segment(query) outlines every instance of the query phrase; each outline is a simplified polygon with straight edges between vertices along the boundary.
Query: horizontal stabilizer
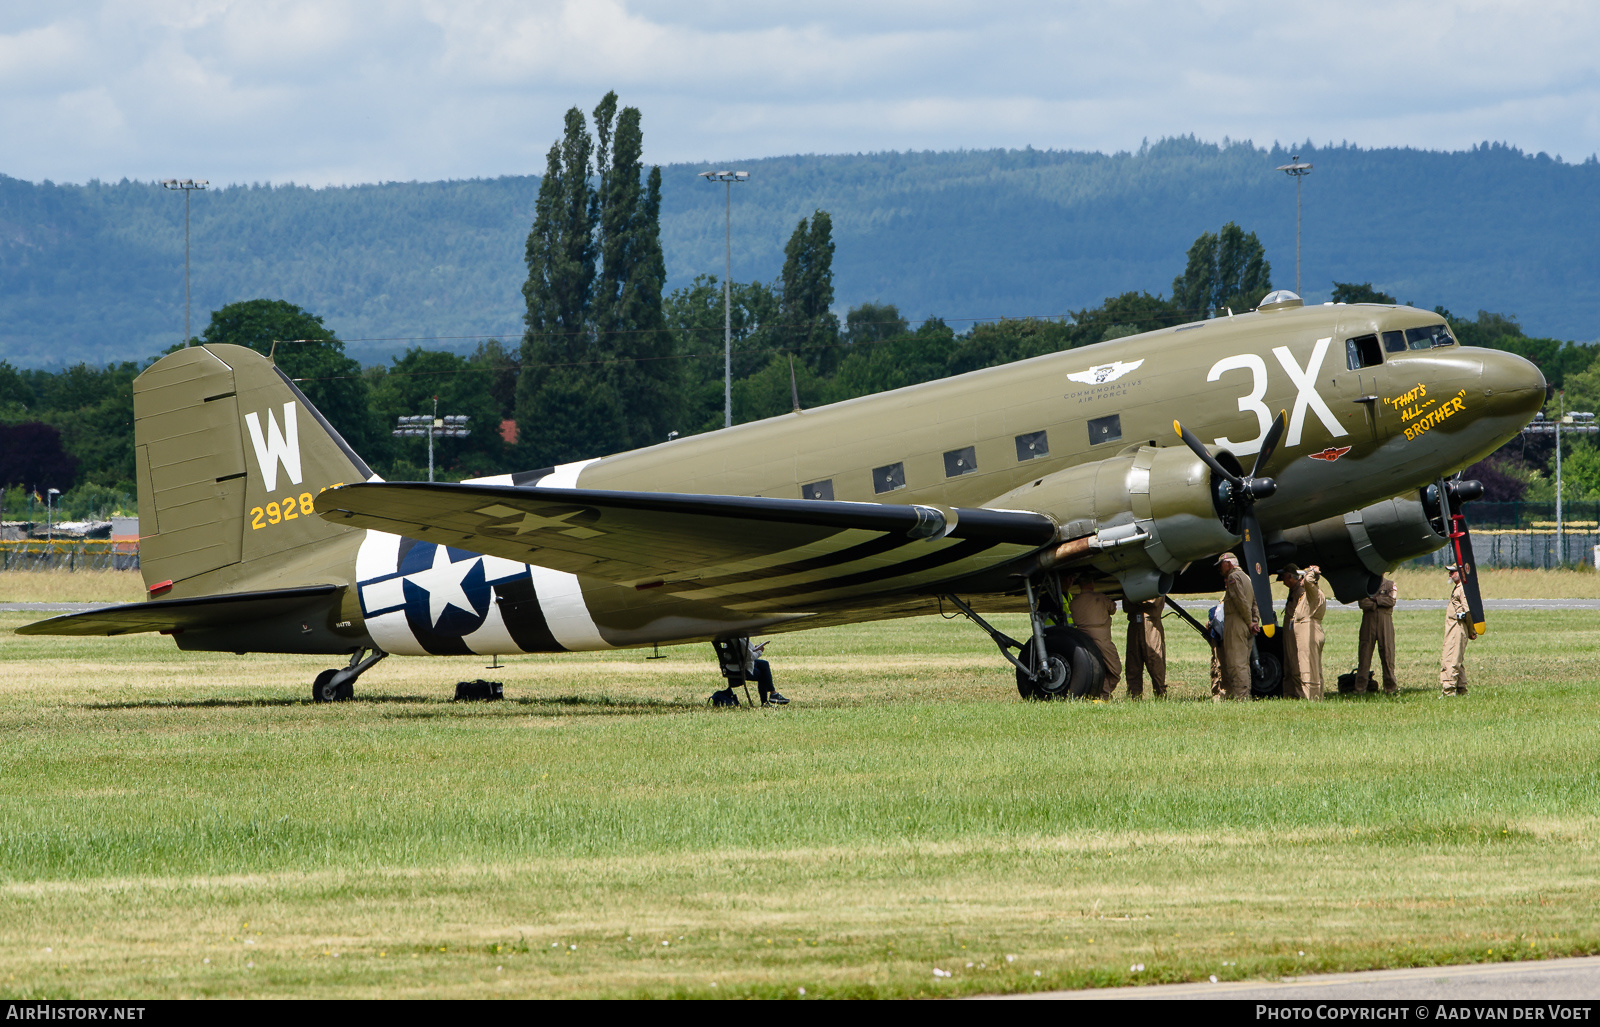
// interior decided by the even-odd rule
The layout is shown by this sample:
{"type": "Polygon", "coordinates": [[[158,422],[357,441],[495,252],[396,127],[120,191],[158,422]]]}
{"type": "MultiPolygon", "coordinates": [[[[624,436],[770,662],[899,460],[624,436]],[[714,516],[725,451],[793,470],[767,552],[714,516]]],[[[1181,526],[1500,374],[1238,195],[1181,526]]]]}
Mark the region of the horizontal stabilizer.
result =
{"type": "Polygon", "coordinates": [[[1030,512],[739,496],[623,492],[475,484],[361,483],[330,490],[316,497],[316,511],[330,521],[378,530],[558,570],[638,585],[647,582],[699,577],[714,568],[766,564],[782,553],[792,560],[826,560],[828,554],[849,550],[852,556],[872,539],[873,560],[891,566],[920,552],[957,545],[987,565],[1024,554],[1054,539],[1055,525],[1047,516],[1030,512]]]}
{"type": "Polygon", "coordinates": [[[15,630],[19,635],[59,635],[96,636],[158,631],[169,632],[262,622],[301,609],[338,591],[345,586],[328,584],[285,589],[148,601],[114,606],[57,617],[25,625],[15,630]]]}

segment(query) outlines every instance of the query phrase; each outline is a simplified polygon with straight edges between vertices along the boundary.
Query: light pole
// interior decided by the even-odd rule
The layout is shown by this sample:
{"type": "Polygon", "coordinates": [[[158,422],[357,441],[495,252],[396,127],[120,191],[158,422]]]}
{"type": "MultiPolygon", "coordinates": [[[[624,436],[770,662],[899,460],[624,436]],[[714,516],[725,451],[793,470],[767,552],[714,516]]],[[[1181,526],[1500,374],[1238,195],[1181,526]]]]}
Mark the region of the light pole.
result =
{"type": "Polygon", "coordinates": [[[1600,433],[1600,425],[1595,425],[1595,414],[1591,412],[1574,412],[1568,413],[1564,411],[1564,392],[1558,394],[1558,421],[1546,421],[1543,412],[1536,414],[1535,420],[1522,430],[1524,434],[1550,434],[1555,436],[1556,462],[1556,543],[1559,562],[1565,564],[1563,512],[1562,506],[1563,492],[1562,469],[1562,435],[1600,433]]]}
{"type": "Polygon", "coordinates": [[[434,396],[434,411],[433,415],[399,416],[397,420],[398,427],[392,431],[393,436],[408,437],[428,437],[428,482],[434,482],[434,439],[468,437],[472,431],[466,427],[469,420],[467,415],[448,415],[442,418],[437,414],[438,398],[434,396]]]}
{"type": "Polygon", "coordinates": [[[712,182],[725,182],[725,237],[726,257],[724,287],[725,328],[725,427],[732,426],[731,403],[731,183],[747,181],[749,172],[724,170],[703,172],[698,175],[712,182]]]}
{"type": "Polygon", "coordinates": [[[53,497],[60,495],[60,490],[53,488],[49,488],[46,493],[47,505],[47,541],[53,542],[53,497]]]}
{"type": "Polygon", "coordinates": [[[1298,154],[1293,154],[1290,163],[1276,168],[1294,178],[1296,185],[1297,216],[1296,221],[1296,293],[1303,295],[1301,289],[1301,257],[1302,191],[1301,180],[1312,171],[1313,164],[1308,162],[1300,162],[1298,154]]]}
{"type": "Polygon", "coordinates": [[[188,346],[191,338],[190,321],[190,196],[193,191],[202,190],[208,188],[208,180],[178,179],[167,179],[160,182],[166,189],[182,191],[185,201],[185,316],[184,345],[188,346]]]}

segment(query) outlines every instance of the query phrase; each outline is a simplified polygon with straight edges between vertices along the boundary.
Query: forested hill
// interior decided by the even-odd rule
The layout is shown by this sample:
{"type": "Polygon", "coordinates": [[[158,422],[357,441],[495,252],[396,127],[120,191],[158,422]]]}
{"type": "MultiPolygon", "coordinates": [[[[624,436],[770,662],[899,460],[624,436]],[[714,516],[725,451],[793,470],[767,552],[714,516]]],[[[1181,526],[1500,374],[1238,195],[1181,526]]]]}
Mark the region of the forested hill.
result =
{"type": "MultiPolygon", "coordinates": [[[[751,172],[750,182],[733,186],[733,278],[771,280],[781,265],[783,244],[799,219],[819,207],[833,214],[838,309],[873,300],[895,303],[908,317],[942,316],[959,332],[970,318],[1062,314],[1130,289],[1166,292],[1192,239],[1231,220],[1260,234],[1278,286],[1294,286],[1294,185],[1273,166],[1288,162],[1288,151],[1171,138],[1131,154],[1023,150],[781,157],[728,164],[751,172]]],[[[359,359],[370,364],[419,340],[444,348],[452,337],[520,334],[524,249],[538,178],[527,177],[328,188],[235,186],[193,196],[194,331],[223,304],[256,297],[283,298],[323,316],[359,359]]],[[[1512,313],[1532,335],[1588,340],[1600,337],[1600,162],[1569,163],[1497,144],[1462,152],[1306,147],[1297,152],[1317,166],[1305,183],[1304,291],[1311,302],[1326,298],[1333,280],[1363,282],[1422,306],[1512,313]]],[[[0,176],[0,358],[24,367],[145,358],[178,341],[182,333],[183,199],[153,183],[36,184],[0,176]]],[[[664,168],[662,231],[672,288],[723,268],[723,189],[695,177],[710,164],[664,168]]]]}

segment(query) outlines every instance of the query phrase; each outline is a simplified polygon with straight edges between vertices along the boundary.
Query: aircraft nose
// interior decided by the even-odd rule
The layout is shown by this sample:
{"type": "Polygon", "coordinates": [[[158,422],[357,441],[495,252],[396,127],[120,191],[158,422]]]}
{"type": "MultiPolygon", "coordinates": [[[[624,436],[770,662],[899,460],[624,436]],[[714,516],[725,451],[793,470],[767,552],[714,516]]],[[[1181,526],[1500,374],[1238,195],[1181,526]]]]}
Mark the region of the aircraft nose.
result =
{"type": "Polygon", "coordinates": [[[1474,352],[1482,361],[1482,374],[1481,383],[1486,403],[1495,414],[1520,417],[1526,423],[1543,405],[1546,397],[1547,383],[1542,373],[1535,364],[1515,354],[1496,350],[1478,350],[1474,352]]]}

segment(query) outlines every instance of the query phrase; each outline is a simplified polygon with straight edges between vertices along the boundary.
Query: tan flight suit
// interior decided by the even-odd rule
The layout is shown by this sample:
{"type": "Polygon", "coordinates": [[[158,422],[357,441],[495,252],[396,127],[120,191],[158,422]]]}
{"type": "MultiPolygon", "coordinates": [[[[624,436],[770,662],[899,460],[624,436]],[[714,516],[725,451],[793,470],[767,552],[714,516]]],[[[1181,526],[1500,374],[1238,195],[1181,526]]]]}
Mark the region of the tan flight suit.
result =
{"type": "Polygon", "coordinates": [[[1111,627],[1117,604],[1110,597],[1096,591],[1085,590],[1077,593],[1069,600],[1069,609],[1074,625],[1094,641],[1105,666],[1105,676],[1100,694],[1101,698],[1109,698],[1120,681],[1122,668],[1120,659],[1112,640],[1111,627]]]}
{"type": "Polygon", "coordinates": [[[1286,583],[1288,596],[1283,615],[1283,622],[1281,627],[1282,671],[1282,683],[1281,694],[1284,698],[1299,699],[1307,697],[1302,684],[1296,634],[1293,628],[1295,612],[1304,601],[1304,586],[1298,582],[1286,583]]]}
{"type": "Polygon", "coordinates": [[[1164,652],[1164,629],[1162,619],[1166,597],[1159,596],[1141,603],[1123,599],[1123,609],[1128,618],[1126,641],[1126,675],[1129,697],[1143,698],[1143,670],[1148,667],[1154,696],[1162,697],[1166,694],[1166,664],[1164,652]]]}
{"type": "Polygon", "coordinates": [[[1441,659],[1440,685],[1443,695],[1467,695],[1467,680],[1464,659],[1467,642],[1476,635],[1470,620],[1470,614],[1462,583],[1455,583],[1447,606],[1445,628],[1441,659]]]}
{"type": "Polygon", "coordinates": [[[1378,645],[1383,679],[1383,691],[1393,695],[1399,691],[1395,669],[1395,637],[1392,614],[1397,598],[1397,585],[1392,579],[1384,578],[1378,590],[1373,596],[1361,599],[1358,604],[1363,612],[1359,640],[1356,692],[1377,691],[1376,682],[1371,680],[1372,658],[1374,643],[1378,645]]]}
{"type": "Polygon", "coordinates": [[[1301,579],[1303,594],[1294,611],[1292,629],[1298,672],[1299,698],[1323,700],[1322,652],[1325,638],[1323,624],[1326,602],[1318,584],[1320,574],[1314,570],[1304,570],[1301,579]]]}
{"type": "Polygon", "coordinates": [[[1222,684],[1226,698],[1233,701],[1249,701],[1251,696],[1250,656],[1252,639],[1259,621],[1259,613],[1250,577],[1240,568],[1235,568],[1226,578],[1224,604],[1224,635],[1222,661],[1222,684]]]}

